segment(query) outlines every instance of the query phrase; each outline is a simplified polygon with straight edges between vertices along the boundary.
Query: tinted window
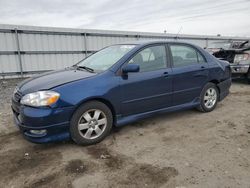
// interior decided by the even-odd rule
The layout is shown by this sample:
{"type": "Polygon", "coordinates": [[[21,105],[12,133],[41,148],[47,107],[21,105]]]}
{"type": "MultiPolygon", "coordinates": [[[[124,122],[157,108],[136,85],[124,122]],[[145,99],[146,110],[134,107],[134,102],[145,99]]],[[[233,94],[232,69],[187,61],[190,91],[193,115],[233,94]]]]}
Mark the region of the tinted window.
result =
{"type": "Polygon", "coordinates": [[[129,62],[130,63],[138,64],[140,67],[140,72],[143,72],[156,70],[164,68],[166,68],[166,53],[165,46],[153,46],[145,49],[136,54],[129,62]]]}
{"type": "Polygon", "coordinates": [[[173,63],[174,67],[178,67],[191,65],[195,64],[202,63],[206,62],[202,55],[195,49],[191,47],[182,45],[171,45],[170,47],[173,59],[173,63]]]}

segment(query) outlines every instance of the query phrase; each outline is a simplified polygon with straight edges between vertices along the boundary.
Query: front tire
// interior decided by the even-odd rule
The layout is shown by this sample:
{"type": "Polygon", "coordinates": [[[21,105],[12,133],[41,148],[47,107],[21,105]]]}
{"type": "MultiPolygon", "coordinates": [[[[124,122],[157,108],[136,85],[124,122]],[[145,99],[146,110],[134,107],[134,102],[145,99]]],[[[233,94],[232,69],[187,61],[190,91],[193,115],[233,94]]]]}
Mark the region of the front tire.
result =
{"type": "Polygon", "coordinates": [[[214,110],[218,102],[219,96],[219,92],[216,85],[210,82],[206,84],[202,90],[201,94],[200,95],[200,104],[197,109],[202,112],[210,112],[214,110]]]}
{"type": "Polygon", "coordinates": [[[92,101],[85,103],[79,107],[73,115],[71,120],[70,123],[70,131],[71,137],[73,141],[80,145],[88,145],[95,144],[101,141],[109,134],[113,124],[113,118],[111,110],[103,103],[102,103],[98,101],[92,101]]]}

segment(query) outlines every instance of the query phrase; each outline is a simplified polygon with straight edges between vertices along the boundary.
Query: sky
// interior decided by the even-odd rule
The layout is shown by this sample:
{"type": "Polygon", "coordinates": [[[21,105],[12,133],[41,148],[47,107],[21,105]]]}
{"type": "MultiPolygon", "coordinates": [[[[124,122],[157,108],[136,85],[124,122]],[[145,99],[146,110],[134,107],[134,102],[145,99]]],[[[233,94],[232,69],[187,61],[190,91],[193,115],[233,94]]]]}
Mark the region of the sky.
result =
{"type": "Polygon", "coordinates": [[[169,33],[212,35],[220,34],[223,36],[250,36],[250,0],[0,0],[0,24],[11,24],[24,25],[43,26],[64,27],[90,29],[119,30],[131,31],[154,32],[162,33],[165,31],[169,33]]]}

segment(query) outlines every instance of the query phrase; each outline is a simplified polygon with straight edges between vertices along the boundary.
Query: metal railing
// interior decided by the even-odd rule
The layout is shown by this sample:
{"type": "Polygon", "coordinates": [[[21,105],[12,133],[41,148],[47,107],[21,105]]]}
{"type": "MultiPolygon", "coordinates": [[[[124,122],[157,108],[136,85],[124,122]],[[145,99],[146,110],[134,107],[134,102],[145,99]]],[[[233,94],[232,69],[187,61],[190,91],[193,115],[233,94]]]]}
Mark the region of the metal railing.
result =
{"type": "MultiPolygon", "coordinates": [[[[144,33],[130,32],[126,33],[122,32],[114,33],[105,31],[103,33],[91,31],[80,32],[83,30],[79,30],[79,32],[71,31],[65,31],[63,28],[62,31],[37,30],[15,28],[11,29],[1,28],[0,24],[0,34],[8,34],[14,35],[15,43],[15,50],[8,50],[6,47],[6,51],[3,46],[0,51],[0,67],[1,63],[6,65],[1,58],[1,56],[17,56],[16,62],[7,62],[7,66],[8,67],[12,68],[12,71],[5,70],[4,68],[0,69],[0,78],[11,76],[23,77],[24,75],[31,74],[35,74],[49,70],[45,67],[41,67],[36,70],[29,70],[26,64],[26,68],[24,67],[25,61],[23,56],[29,57],[30,56],[37,56],[37,58],[42,58],[39,56],[52,55],[57,55],[58,57],[61,55],[76,55],[78,54],[82,57],[95,52],[99,48],[94,49],[90,49],[88,45],[90,44],[89,40],[91,39],[92,43],[98,43],[99,38],[109,39],[108,44],[117,43],[116,37],[121,40],[131,39],[138,40],[146,39],[171,40],[180,40],[191,41],[192,43],[199,42],[203,44],[202,48],[203,47],[207,47],[211,41],[227,41],[234,40],[243,41],[247,38],[243,38],[235,37],[236,38],[225,37],[189,35],[181,35],[165,34],[156,34],[144,33]],[[32,42],[30,43],[35,43],[34,36],[41,36],[45,35],[56,36],[77,36],[83,39],[83,43],[84,48],[77,50],[73,49],[63,50],[51,50],[47,49],[39,50],[28,50],[22,49],[22,43],[28,42],[20,39],[25,33],[28,36],[27,41],[30,36],[32,42]]],[[[8,36],[4,36],[6,41],[8,42],[11,36],[9,35],[8,36]]],[[[105,42],[103,42],[102,46],[106,46],[105,42]]],[[[1,40],[0,42],[0,47],[1,47],[1,40]]],[[[32,64],[28,66],[33,66],[32,64]]]]}

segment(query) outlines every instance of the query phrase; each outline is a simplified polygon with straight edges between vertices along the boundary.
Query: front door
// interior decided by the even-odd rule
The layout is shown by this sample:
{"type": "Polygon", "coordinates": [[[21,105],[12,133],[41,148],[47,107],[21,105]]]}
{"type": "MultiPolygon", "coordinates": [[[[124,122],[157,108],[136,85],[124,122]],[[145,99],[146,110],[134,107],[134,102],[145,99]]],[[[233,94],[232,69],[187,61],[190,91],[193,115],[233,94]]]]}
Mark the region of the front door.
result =
{"type": "Polygon", "coordinates": [[[155,110],[171,106],[172,100],[172,79],[170,75],[173,69],[167,68],[167,61],[166,50],[165,45],[157,45],[151,46],[145,48],[133,56],[127,63],[132,63],[140,65],[140,71],[135,73],[128,73],[128,75],[121,77],[120,82],[121,92],[122,98],[121,105],[122,115],[125,116],[132,114],[141,113],[155,110]]]}

